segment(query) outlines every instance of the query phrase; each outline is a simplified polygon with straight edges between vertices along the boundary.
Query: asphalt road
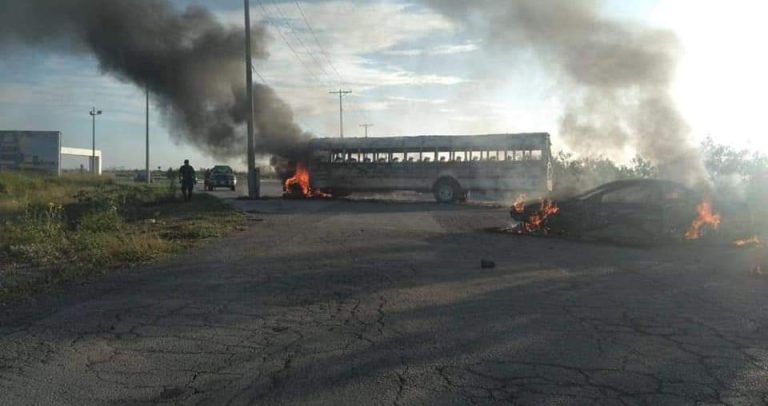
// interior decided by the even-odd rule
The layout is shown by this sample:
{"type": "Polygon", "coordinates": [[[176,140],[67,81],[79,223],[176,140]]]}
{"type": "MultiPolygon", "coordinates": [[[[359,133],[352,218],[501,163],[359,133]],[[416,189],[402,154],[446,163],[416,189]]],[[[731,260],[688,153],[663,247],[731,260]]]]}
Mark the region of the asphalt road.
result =
{"type": "MultiPolygon", "coordinates": [[[[356,193],[349,196],[346,200],[365,201],[404,202],[434,202],[434,196],[430,193],[422,193],[403,191],[402,192],[384,193],[356,193]]],[[[281,182],[275,179],[262,179],[260,185],[260,196],[269,198],[272,197],[282,197],[283,191],[281,182]]],[[[478,203],[491,204],[502,203],[507,205],[511,205],[517,196],[501,196],[490,194],[481,194],[474,191],[471,196],[471,200],[478,203]]],[[[206,192],[225,199],[232,199],[248,195],[248,190],[247,179],[239,179],[239,183],[236,191],[231,191],[227,189],[217,189],[211,192],[206,192]]]]}
{"type": "Polygon", "coordinates": [[[478,206],[447,206],[417,202],[335,201],[290,201],[268,200],[234,202],[250,214],[247,229],[163,263],[119,272],[90,283],[65,287],[57,292],[0,308],[0,404],[328,404],[593,404],[766,404],[768,398],[768,277],[750,274],[751,250],[691,245],[650,248],[625,247],[492,233],[485,229],[504,225],[509,217],[505,210],[478,206]],[[495,260],[496,268],[481,270],[480,259],[495,260]]]}

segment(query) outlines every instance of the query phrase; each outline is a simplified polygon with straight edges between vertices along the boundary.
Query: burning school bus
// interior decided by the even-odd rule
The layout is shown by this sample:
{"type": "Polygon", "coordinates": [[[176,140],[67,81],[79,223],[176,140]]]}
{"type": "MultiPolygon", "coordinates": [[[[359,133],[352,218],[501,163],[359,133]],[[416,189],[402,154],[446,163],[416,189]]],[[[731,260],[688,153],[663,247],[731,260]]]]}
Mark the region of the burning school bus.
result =
{"type": "Polygon", "coordinates": [[[525,193],[535,196],[548,194],[552,186],[552,168],[549,133],[527,133],[523,134],[500,134],[465,136],[427,136],[360,138],[332,138],[314,139],[309,142],[308,162],[297,162],[296,173],[285,181],[284,186],[287,195],[295,197],[342,196],[357,192],[379,192],[402,191],[432,192],[438,202],[447,203],[466,200],[469,192],[476,191],[488,192],[525,193]]]}

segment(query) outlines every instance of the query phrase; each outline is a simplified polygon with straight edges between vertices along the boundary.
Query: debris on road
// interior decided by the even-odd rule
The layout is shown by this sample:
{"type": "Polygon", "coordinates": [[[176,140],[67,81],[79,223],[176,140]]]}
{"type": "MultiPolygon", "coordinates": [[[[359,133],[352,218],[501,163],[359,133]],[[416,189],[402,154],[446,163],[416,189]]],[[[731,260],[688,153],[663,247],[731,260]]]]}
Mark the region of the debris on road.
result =
{"type": "Polygon", "coordinates": [[[481,269],[488,269],[495,268],[495,262],[493,261],[482,259],[481,262],[481,269]]]}

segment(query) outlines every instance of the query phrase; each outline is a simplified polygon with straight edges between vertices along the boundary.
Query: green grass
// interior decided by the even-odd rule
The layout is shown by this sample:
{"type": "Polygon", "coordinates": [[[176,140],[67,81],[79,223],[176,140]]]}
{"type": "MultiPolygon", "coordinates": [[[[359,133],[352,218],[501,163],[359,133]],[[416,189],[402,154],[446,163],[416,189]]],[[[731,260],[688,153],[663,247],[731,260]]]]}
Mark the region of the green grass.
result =
{"type": "Polygon", "coordinates": [[[245,220],[243,215],[215,197],[205,194],[196,194],[191,202],[183,202],[168,185],[132,185],[115,182],[108,178],[88,176],[43,177],[23,174],[0,173],[0,301],[19,297],[71,280],[106,272],[112,269],[162,258],[189,247],[202,239],[217,237],[241,227],[245,220]]]}

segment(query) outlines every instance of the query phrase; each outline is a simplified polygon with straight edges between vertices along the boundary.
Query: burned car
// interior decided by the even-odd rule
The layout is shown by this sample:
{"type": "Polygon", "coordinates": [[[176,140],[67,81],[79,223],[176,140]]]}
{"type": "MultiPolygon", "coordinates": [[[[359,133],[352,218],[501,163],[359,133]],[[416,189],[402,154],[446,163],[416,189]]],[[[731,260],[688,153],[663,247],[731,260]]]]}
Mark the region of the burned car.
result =
{"type": "Polygon", "coordinates": [[[701,239],[736,239],[753,235],[749,210],[745,203],[717,200],[672,181],[645,179],[636,179],[611,182],[571,198],[516,202],[511,211],[511,217],[519,222],[516,228],[520,233],[534,233],[567,236],[577,238],[635,241],[677,241],[701,239]]]}

